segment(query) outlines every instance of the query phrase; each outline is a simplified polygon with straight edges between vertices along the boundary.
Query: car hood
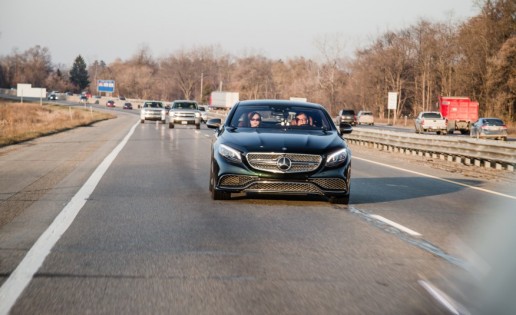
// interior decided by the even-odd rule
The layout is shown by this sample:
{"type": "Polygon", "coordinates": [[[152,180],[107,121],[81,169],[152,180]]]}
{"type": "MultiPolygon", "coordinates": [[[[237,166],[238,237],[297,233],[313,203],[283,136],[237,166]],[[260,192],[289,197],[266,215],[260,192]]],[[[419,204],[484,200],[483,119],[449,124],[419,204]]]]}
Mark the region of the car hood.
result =
{"type": "Polygon", "coordinates": [[[271,131],[264,129],[247,129],[227,130],[221,134],[221,142],[245,153],[250,152],[282,152],[299,153],[322,154],[345,147],[345,142],[336,131],[324,131],[320,130],[308,131],[291,130],[271,131]]]}

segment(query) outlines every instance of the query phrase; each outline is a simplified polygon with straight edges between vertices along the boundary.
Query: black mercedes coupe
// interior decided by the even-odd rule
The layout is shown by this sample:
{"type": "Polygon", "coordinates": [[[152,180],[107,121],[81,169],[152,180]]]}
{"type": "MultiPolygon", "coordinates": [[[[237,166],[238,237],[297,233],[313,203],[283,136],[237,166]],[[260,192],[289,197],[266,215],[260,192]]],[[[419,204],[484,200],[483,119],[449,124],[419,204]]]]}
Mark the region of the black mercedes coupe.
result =
{"type": "Polygon", "coordinates": [[[341,133],[350,133],[352,129],[351,125],[341,130],[337,129],[325,108],[319,104],[281,100],[251,100],[236,103],[229,112],[224,123],[218,118],[211,119],[206,123],[209,128],[217,129],[211,152],[211,170],[209,187],[213,200],[224,200],[231,199],[231,193],[248,193],[294,195],[315,195],[326,196],[333,203],[348,204],[350,194],[351,152],[341,133]]]}

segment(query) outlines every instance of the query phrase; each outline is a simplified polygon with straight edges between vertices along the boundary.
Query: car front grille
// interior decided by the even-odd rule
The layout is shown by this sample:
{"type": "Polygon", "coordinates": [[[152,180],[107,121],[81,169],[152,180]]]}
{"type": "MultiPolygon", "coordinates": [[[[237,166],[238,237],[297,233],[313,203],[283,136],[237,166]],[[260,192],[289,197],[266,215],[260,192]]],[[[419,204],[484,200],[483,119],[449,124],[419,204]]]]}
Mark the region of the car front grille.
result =
{"type": "Polygon", "coordinates": [[[316,184],[322,188],[326,190],[347,190],[346,180],[339,178],[315,178],[317,179],[313,179],[310,181],[316,184]]]}
{"type": "Polygon", "coordinates": [[[294,193],[315,194],[322,194],[326,191],[347,191],[348,188],[345,180],[340,178],[321,178],[309,179],[305,181],[297,181],[279,180],[261,179],[257,176],[239,175],[223,175],[219,181],[219,187],[239,190],[247,192],[251,191],[258,192],[279,193],[290,194],[294,193]]]}
{"type": "Polygon", "coordinates": [[[174,115],[175,117],[180,118],[195,118],[195,113],[187,112],[175,112],[174,115]]]}
{"type": "Polygon", "coordinates": [[[258,178],[258,177],[249,176],[237,175],[225,175],[221,177],[219,182],[220,186],[235,187],[244,187],[249,183],[258,178]]]}
{"type": "Polygon", "coordinates": [[[254,192],[272,193],[293,194],[323,194],[321,190],[315,185],[307,182],[256,182],[248,187],[245,191],[254,192]]]}
{"type": "Polygon", "coordinates": [[[320,165],[323,158],[319,155],[286,153],[285,153],[248,153],[246,156],[248,162],[251,167],[257,170],[276,173],[295,173],[310,172],[316,170],[320,165]],[[289,168],[281,168],[280,165],[283,161],[285,165],[285,158],[289,164],[289,168]]]}

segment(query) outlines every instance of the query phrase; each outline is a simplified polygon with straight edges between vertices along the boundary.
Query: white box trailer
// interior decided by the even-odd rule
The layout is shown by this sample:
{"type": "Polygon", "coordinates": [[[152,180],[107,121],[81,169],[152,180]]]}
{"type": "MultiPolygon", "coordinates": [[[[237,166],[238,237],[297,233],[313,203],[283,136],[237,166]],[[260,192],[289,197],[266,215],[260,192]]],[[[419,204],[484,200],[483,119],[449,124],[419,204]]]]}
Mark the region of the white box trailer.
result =
{"type": "Polygon", "coordinates": [[[210,103],[209,103],[211,108],[217,108],[230,109],[233,105],[239,101],[239,93],[237,92],[228,92],[218,91],[216,92],[212,92],[210,96],[210,103]]]}

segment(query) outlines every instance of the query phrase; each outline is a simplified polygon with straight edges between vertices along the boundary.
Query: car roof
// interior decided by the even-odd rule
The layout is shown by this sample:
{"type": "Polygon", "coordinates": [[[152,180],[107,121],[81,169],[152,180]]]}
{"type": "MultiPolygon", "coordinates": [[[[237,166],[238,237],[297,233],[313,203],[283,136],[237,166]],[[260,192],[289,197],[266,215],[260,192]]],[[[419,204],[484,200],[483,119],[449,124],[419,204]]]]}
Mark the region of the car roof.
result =
{"type": "Polygon", "coordinates": [[[198,103],[196,101],[192,100],[175,100],[172,102],[185,102],[194,103],[198,103]]]}
{"type": "Polygon", "coordinates": [[[263,105],[286,106],[302,106],[315,109],[319,109],[323,108],[323,106],[319,104],[314,103],[297,101],[283,100],[273,100],[266,99],[262,100],[247,100],[238,102],[236,105],[241,106],[248,106],[263,105]]]}

